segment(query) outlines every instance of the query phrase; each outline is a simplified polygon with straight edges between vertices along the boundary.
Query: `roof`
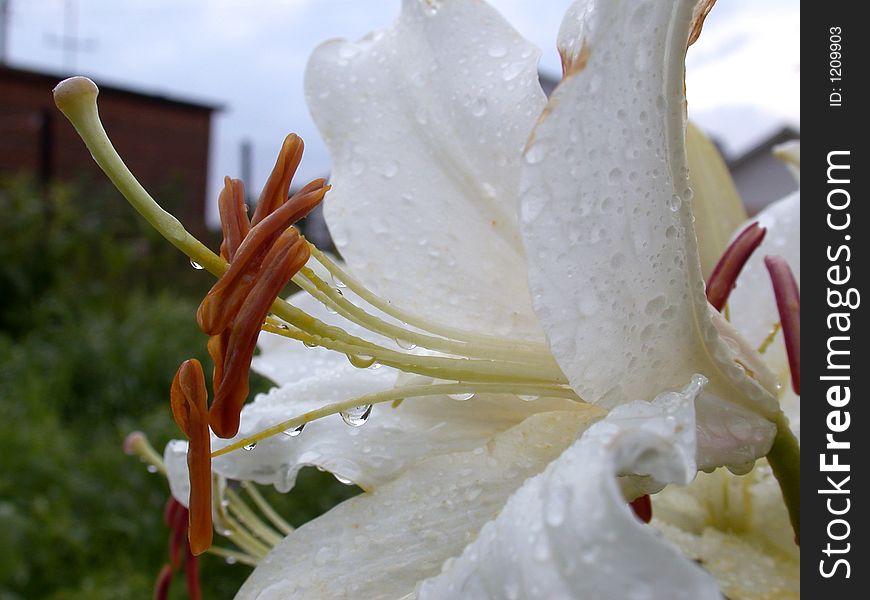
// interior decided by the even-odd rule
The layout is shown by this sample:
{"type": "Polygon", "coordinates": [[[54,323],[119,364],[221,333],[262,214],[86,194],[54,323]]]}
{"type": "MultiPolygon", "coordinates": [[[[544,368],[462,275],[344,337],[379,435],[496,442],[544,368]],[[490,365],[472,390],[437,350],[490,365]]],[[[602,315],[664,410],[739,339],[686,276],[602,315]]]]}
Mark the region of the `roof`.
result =
{"type": "MultiPolygon", "coordinates": [[[[107,84],[98,76],[95,80],[98,84],[101,92],[118,96],[125,96],[164,105],[214,112],[223,110],[224,106],[219,104],[167,96],[160,93],[155,93],[107,84]]],[[[20,81],[42,85],[51,90],[61,81],[72,75],[66,74],[50,73],[12,67],[0,63],[0,78],[16,79],[20,81]]]]}

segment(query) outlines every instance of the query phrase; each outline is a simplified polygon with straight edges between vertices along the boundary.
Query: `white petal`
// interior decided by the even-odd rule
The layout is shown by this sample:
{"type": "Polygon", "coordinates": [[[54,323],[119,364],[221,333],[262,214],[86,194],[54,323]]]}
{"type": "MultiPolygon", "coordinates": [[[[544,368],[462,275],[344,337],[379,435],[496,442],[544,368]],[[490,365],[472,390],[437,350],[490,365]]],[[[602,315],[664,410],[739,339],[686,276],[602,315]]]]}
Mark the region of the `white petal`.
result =
{"type": "Polygon", "coordinates": [[[786,164],[798,183],[800,183],[800,140],[792,140],[778,145],[773,150],[774,155],[781,160],[783,160],[786,164]]]}
{"type": "Polygon", "coordinates": [[[333,164],[332,189],[325,202],[325,215],[336,244],[354,275],[392,303],[437,321],[480,332],[543,338],[530,307],[524,271],[525,260],[516,223],[521,148],[545,102],[535,70],[540,52],[524,40],[487,4],[474,0],[443,2],[404,0],[400,17],[387,29],[355,42],[336,40],[320,45],[309,62],[306,77],[306,92],[311,112],[329,149],[333,164]]]}
{"type": "Polygon", "coordinates": [[[709,474],[699,474],[695,482],[684,488],[671,486],[653,497],[653,526],[659,529],[690,558],[698,561],[717,578],[725,596],[736,599],[799,598],[800,577],[799,568],[800,554],[777,483],[765,462],[761,462],[748,476],[736,477],[722,470],[709,474]]]}
{"type": "Polygon", "coordinates": [[[174,498],[186,507],[189,505],[190,484],[187,460],[188,442],[185,440],[171,440],[164,449],[164,463],[167,470],[167,477],[171,493],[174,498]]]}
{"type": "MultiPolygon", "coordinates": [[[[250,451],[235,451],[214,460],[214,471],[230,479],[249,479],[262,484],[272,484],[282,492],[293,487],[298,470],[306,466],[317,466],[369,490],[391,480],[424,458],[440,454],[464,451],[479,446],[496,434],[517,424],[533,413],[556,410],[585,410],[584,406],[570,400],[544,399],[528,402],[512,396],[479,394],[472,399],[462,402],[443,396],[408,398],[394,409],[389,402],[374,405],[366,423],[360,427],[348,426],[338,414],[309,423],[298,436],[278,435],[261,441],[250,451]]],[[[372,372],[347,365],[282,387],[260,396],[243,410],[239,434],[232,440],[212,439],[215,449],[326,404],[393,387],[394,376],[385,368],[372,372]]]]}
{"type": "Polygon", "coordinates": [[[714,580],[632,515],[615,477],[624,471],[646,473],[661,481],[686,481],[694,475],[693,399],[700,386],[696,381],[681,393],[662,394],[651,404],[639,401],[616,409],[604,420],[590,427],[583,436],[543,472],[525,483],[495,520],[485,525],[477,539],[458,558],[447,563],[442,574],[420,584],[419,599],[472,598],[634,598],[678,600],[720,599],[714,580]]]}
{"type": "Polygon", "coordinates": [[[592,412],[540,413],[474,450],[431,458],[384,487],[351,499],[292,533],[263,560],[239,592],[237,599],[316,599],[399,598],[411,592],[418,581],[436,573],[444,560],[458,553],[474,537],[481,526],[496,515],[509,495],[528,477],[538,472],[573,440],[592,412]]]}
{"type": "MultiPolygon", "coordinates": [[[[780,320],[769,274],[764,264],[764,256],[777,255],[786,259],[799,286],[800,282],[800,192],[798,191],[771,205],[752,219],[767,229],[765,239],[746,264],[728,301],[731,322],[753,347],[759,347],[780,320]]],[[[789,385],[788,364],[782,334],[778,333],[776,339],[764,353],[764,358],[772,370],[779,375],[782,383],[789,385]]]]}
{"type": "Polygon", "coordinates": [[[742,367],[755,358],[738,353],[747,349],[727,323],[718,321],[706,300],[693,229],[685,148],[684,57],[694,0],[619,2],[599,1],[580,2],[563,24],[562,36],[573,30],[584,37],[574,45],[586,48],[585,68],[575,70],[557,88],[527,147],[523,182],[522,229],[528,255],[533,302],[555,356],[574,389],[586,400],[610,407],[680,385],[696,372],[710,378],[709,393],[771,419],[779,410],[772,391],[774,381],[759,361],[754,380],[742,367]]]}

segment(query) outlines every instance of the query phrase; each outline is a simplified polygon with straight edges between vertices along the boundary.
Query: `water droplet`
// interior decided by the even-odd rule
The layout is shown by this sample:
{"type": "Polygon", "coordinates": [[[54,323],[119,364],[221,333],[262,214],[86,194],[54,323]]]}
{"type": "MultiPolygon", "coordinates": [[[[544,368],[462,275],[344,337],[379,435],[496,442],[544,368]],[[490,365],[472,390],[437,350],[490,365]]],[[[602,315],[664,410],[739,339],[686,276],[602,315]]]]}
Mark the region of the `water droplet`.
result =
{"type": "Polygon", "coordinates": [[[495,58],[499,58],[505,56],[507,53],[507,47],[501,44],[497,44],[490,47],[488,51],[489,56],[495,58]]]}
{"type": "Polygon", "coordinates": [[[372,405],[368,404],[354,407],[340,413],[342,418],[346,424],[355,427],[360,427],[366,423],[372,411],[372,405]]]}
{"type": "Polygon", "coordinates": [[[203,266],[197,262],[192,259],[188,262],[190,262],[191,267],[195,269],[196,270],[203,270],[203,266]]]}
{"type": "Polygon", "coordinates": [[[305,423],[301,423],[298,427],[285,430],[281,433],[289,437],[296,437],[301,434],[305,426],[305,423]]]}
{"type": "Polygon", "coordinates": [[[412,350],[417,348],[417,344],[400,338],[396,338],[395,340],[398,346],[406,350],[412,350]]]}
{"type": "Polygon", "coordinates": [[[146,468],[146,470],[150,473],[156,473],[158,472],[158,468],[154,465],[148,465],[146,468]]]}
{"type": "Polygon", "coordinates": [[[360,158],[355,158],[357,159],[352,160],[350,165],[351,171],[353,175],[360,175],[364,172],[366,168],[366,164],[364,160],[360,158]]]}
{"type": "Polygon", "coordinates": [[[231,565],[232,565],[236,564],[237,560],[235,557],[231,556],[227,556],[225,560],[226,564],[231,565]]]}
{"type": "Polygon", "coordinates": [[[469,400],[474,397],[475,394],[472,392],[467,393],[463,393],[451,394],[447,396],[453,400],[460,401],[465,401],[469,400]]]}
{"type": "Polygon", "coordinates": [[[488,105],[487,101],[485,97],[479,97],[475,99],[472,105],[472,114],[477,117],[483,116],[487,111],[488,105]]]}
{"type": "Polygon", "coordinates": [[[345,485],[353,485],[353,481],[352,480],[341,475],[337,473],[333,473],[333,475],[337,481],[345,485]]]}
{"type": "Polygon", "coordinates": [[[609,173],[608,177],[610,184],[614,184],[620,181],[622,177],[622,173],[621,169],[617,168],[613,168],[609,173]]]}
{"type": "Polygon", "coordinates": [[[375,358],[370,356],[360,355],[347,354],[348,361],[354,366],[358,368],[363,369],[367,368],[371,366],[375,363],[375,358]]]}
{"type": "Polygon", "coordinates": [[[539,164],[544,158],[545,152],[542,143],[538,142],[534,142],[525,152],[525,161],[529,164],[539,164]]]}
{"type": "Polygon", "coordinates": [[[673,195],[670,200],[668,204],[671,211],[676,213],[680,209],[682,202],[681,197],[677,195],[673,195]]]}
{"type": "Polygon", "coordinates": [[[315,348],[319,345],[315,344],[317,343],[307,342],[308,341],[302,343],[307,347],[311,348],[315,348]]]}
{"type": "Polygon", "coordinates": [[[257,445],[257,442],[251,442],[243,447],[243,449],[247,451],[251,451],[255,449],[257,445]]]}
{"type": "Polygon", "coordinates": [[[428,114],[426,110],[423,106],[419,106],[415,111],[415,118],[418,123],[422,125],[427,124],[428,120],[428,114]]]}
{"type": "Polygon", "coordinates": [[[388,161],[384,166],[382,170],[382,175],[387,178],[392,178],[397,174],[399,170],[399,164],[395,161],[388,161]]]}
{"type": "Polygon", "coordinates": [[[339,279],[333,274],[332,273],[331,277],[333,284],[336,288],[346,288],[347,286],[344,282],[339,279]]]}
{"type": "Polygon", "coordinates": [[[338,53],[341,58],[345,59],[349,59],[354,57],[360,52],[359,48],[355,44],[347,43],[340,48],[338,53]]]}
{"type": "Polygon", "coordinates": [[[529,402],[534,401],[539,399],[539,395],[523,395],[521,394],[517,396],[521,399],[521,400],[529,402]]]}
{"type": "Polygon", "coordinates": [[[510,81],[514,79],[524,71],[526,66],[525,62],[516,62],[512,63],[505,68],[502,73],[502,77],[504,81],[510,81]]]}
{"type": "Polygon", "coordinates": [[[381,363],[375,362],[369,366],[368,369],[372,370],[376,370],[382,368],[383,365],[381,363]]]}

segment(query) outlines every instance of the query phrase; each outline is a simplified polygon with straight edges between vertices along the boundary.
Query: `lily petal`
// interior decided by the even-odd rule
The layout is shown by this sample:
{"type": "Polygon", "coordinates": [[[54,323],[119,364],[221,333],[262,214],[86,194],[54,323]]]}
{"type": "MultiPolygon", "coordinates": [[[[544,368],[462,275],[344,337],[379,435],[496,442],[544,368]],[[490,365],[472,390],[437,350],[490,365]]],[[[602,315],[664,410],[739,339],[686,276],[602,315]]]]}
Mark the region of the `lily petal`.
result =
{"type": "Polygon", "coordinates": [[[352,498],[293,532],[263,559],[237,595],[237,599],[338,598],[400,598],[412,592],[417,582],[437,573],[444,560],[459,553],[484,523],[497,515],[505,501],[524,481],[561,453],[594,412],[543,413],[533,416],[474,450],[430,458],[394,481],[370,493],[352,498]]]}
{"type": "MultiPolygon", "coordinates": [[[[769,274],[764,264],[764,257],[770,255],[782,256],[786,261],[800,286],[800,192],[795,192],[770,205],[756,216],[759,225],[768,229],[765,239],[746,264],[728,301],[731,323],[753,347],[760,347],[780,320],[769,274]]],[[[789,381],[788,362],[781,332],[777,333],[773,343],[766,348],[763,355],[768,365],[779,377],[782,384],[789,381]]]]}
{"type": "Polygon", "coordinates": [[[795,599],[800,597],[800,554],[778,486],[769,468],[763,460],[749,475],[737,477],[723,470],[708,474],[699,474],[695,482],[686,487],[670,486],[653,498],[655,516],[651,524],[658,529],[688,557],[697,561],[717,578],[724,594],[729,598],[745,600],[762,600],[772,598],[795,599]]]}
{"type": "Polygon", "coordinates": [[[459,557],[446,563],[442,574],[420,584],[418,599],[463,598],[634,598],[681,600],[720,599],[720,594],[713,579],[635,517],[625,501],[616,476],[624,472],[644,473],[661,482],[673,481],[685,483],[694,475],[693,401],[704,379],[697,379],[680,393],[664,393],[651,402],[636,402],[617,408],[605,419],[589,428],[581,438],[539,475],[526,482],[511,498],[497,518],[488,524],[459,557]]]}
{"type": "Polygon", "coordinates": [[[441,321],[476,332],[544,339],[530,306],[524,270],[525,260],[516,221],[521,148],[545,102],[536,70],[539,51],[527,42],[486,3],[475,0],[442,1],[404,0],[400,16],[389,28],[355,42],[335,39],[316,49],[306,70],[306,92],[312,115],[328,147],[333,162],[332,187],[324,212],[334,240],[355,276],[380,295],[404,309],[441,321]]]}
{"type": "Polygon", "coordinates": [[[709,138],[692,122],[688,122],[686,132],[686,145],[690,186],[693,191],[692,204],[702,275],[706,281],[729,244],[731,236],[735,229],[747,219],[747,214],[727,166],[719,151],[709,138]]]}
{"type": "MultiPolygon", "coordinates": [[[[610,407],[680,385],[698,372],[711,379],[703,396],[755,413],[760,420],[774,418],[779,409],[774,395],[775,381],[758,356],[706,302],[693,226],[685,146],[684,58],[695,0],[619,2],[584,0],[575,4],[563,23],[559,39],[587,49],[586,67],[568,76],[556,90],[526,149],[523,185],[522,232],[529,259],[529,277],[534,305],[556,358],[575,390],[586,400],[610,407]]],[[[775,427],[769,424],[765,438],[757,443],[758,423],[753,423],[742,442],[760,457],[769,449],[775,427]]],[[[699,429],[707,429],[703,412],[699,412],[699,429]]]]}

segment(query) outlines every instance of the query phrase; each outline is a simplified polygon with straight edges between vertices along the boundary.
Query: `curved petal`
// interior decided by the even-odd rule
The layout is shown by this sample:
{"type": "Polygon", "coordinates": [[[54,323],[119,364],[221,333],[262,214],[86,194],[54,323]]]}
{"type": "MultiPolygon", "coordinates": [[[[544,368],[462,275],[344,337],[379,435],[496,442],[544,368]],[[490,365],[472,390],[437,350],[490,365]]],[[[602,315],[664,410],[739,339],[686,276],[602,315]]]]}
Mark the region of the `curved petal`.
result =
{"type": "MultiPolygon", "coordinates": [[[[250,451],[236,451],[213,459],[213,471],[228,478],[250,480],[263,484],[273,484],[280,492],[293,488],[298,471],[305,466],[316,466],[354,483],[366,490],[372,490],[393,479],[423,459],[441,454],[465,451],[480,446],[497,433],[515,425],[536,412],[557,410],[572,411],[589,411],[589,407],[568,400],[544,399],[528,402],[513,396],[479,394],[470,400],[462,402],[443,396],[408,398],[395,408],[389,403],[375,404],[364,426],[354,427],[347,425],[338,414],[309,423],[298,436],[278,435],[261,441],[250,451]]],[[[259,397],[243,410],[239,435],[231,440],[212,440],[214,450],[290,418],[332,403],[393,387],[395,376],[385,368],[374,371],[356,369],[346,362],[342,366],[276,389],[259,397]]]]}
{"type": "Polygon", "coordinates": [[[699,474],[697,480],[685,488],[671,486],[653,497],[654,517],[651,525],[658,529],[690,558],[697,561],[717,578],[724,594],[729,598],[748,600],[761,600],[771,598],[800,598],[800,554],[778,486],[768,466],[761,460],[758,466],[746,476],[737,477],[721,470],[708,474],[699,474]]]}
{"type": "Polygon", "coordinates": [[[678,600],[720,599],[720,595],[713,579],[632,515],[615,477],[623,471],[645,473],[658,480],[686,482],[694,475],[693,400],[701,384],[698,379],[682,392],[662,394],[651,403],[637,402],[617,408],[607,418],[593,426],[541,474],[527,481],[509,501],[496,519],[484,526],[479,535],[457,559],[446,562],[443,573],[422,583],[418,591],[419,600],[447,598],[636,598],[678,600]]]}
{"type": "MultiPolygon", "coordinates": [[[[753,347],[759,348],[780,320],[769,274],[764,265],[764,256],[777,255],[786,259],[800,286],[800,192],[795,192],[770,205],[755,218],[767,231],[765,239],[746,264],[728,301],[731,322],[753,347]]],[[[777,334],[776,339],[764,352],[764,358],[770,367],[784,383],[789,381],[786,353],[781,334],[777,334]]]]}
{"type": "Polygon", "coordinates": [[[693,192],[692,204],[702,275],[706,281],[728,245],[733,232],[747,218],[747,214],[727,166],[719,151],[709,138],[693,123],[688,122],[686,132],[686,145],[690,186],[693,192]]]}
{"type": "Polygon", "coordinates": [[[594,411],[538,414],[471,451],[430,458],[394,481],[374,491],[351,499],[293,532],[261,562],[239,592],[237,599],[366,598],[400,598],[412,592],[417,582],[436,573],[444,560],[460,552],[484,523],[496,515],[510,495],[528,477],[538,472],[572,441],[594,411]]]}
{"type": "MultiPolygon", "coordinates": [[[[719,319],[706,301],[693,228],[685,144],[684,59],[694,0],[620,2],[585,0],[565,19],[560,37],[586,49],[584,67],[571,73],[557,89],[525,150],[521,226],[529,260],[529,277],[534,305],[555,356],[573,387],[584,399],[610,407],[682,384],[695,372],[711,379],[706,391],[721,402],[734,403],[770,420],[778,413],[773,376],[724,319],[719,319]]],[[[754,446],[765,453],[773,438],[754,446]]]]}
{"type": "Polygon", "coordinates": [[[543,339],[530,306],[524,270],[525,260],[516,223],[521,148],[545,102],[535,69],[540,52],[520,37],[489,5],[475,0],[450,1],[404,0],[399,18],[387,29],[356,42],[336,40],[321,45],[311,57],[306,74],[306,92],[312,115],[328,147],[333,162],[332,189],[324,204],[326,218],[335,242],[355,276],[380,295],[404,309],[474,331],[543,339]]]}

